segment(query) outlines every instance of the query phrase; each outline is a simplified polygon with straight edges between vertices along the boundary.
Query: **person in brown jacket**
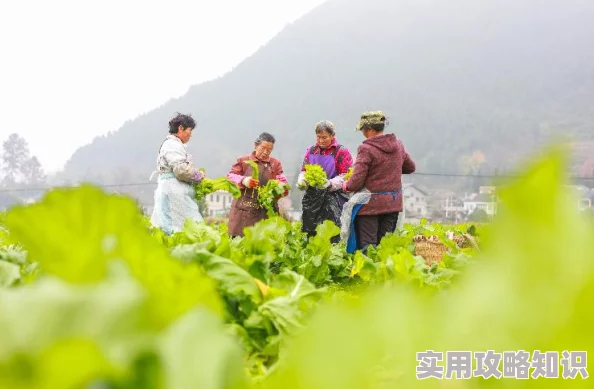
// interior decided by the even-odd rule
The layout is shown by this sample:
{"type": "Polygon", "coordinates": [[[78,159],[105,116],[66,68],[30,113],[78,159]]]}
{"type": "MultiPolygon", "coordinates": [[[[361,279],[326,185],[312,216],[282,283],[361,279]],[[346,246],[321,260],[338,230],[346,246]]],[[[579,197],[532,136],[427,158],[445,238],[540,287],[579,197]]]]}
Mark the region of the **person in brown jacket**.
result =
{"type": "MultiPolygon", "coordinates": [[[[267,218],[266,210],[258,203],[258,188],[266,185],[269,180],[277,180],[284,184],[288,183],[287,179],[283,171],[283,167],[281,163],[278,159],[271,157],[275,142],[275,138],[270,134],[265,132],[260,134],[254,143],[254,150],[250,154],[239,157],[236,162],[231,168],[230,172],[226,175],[228,179],[236,184],[241,190],[241,197],[237,198],[232,201],[228,224],[228,232],[233,237],[244,236],[243,229],[252,226],[262,220],[267,218]],[[259,175],[258,179],[251,178],[252,167],[245,162],[249,160],[253,161],[258,164],[259,175]]],[[[288,196],[288,191],[284,192],[283,196],[288,196]]]]}
{"type": "Polygon", "coordinates": [[[366,139],[359,147],[353,170],[352,176],[343,185],[343,191],[348,192],[356,192],[366,189],[372,193],[368,202],[357,207],[354,213],[354,230],[356,238],[356,248],[365,252],[369,245],[377,245],[386,234],[395,231],[399,213],[403,210],[402,191],[402,174],[412,174],[415,170],[415,163],[405,150],[403,143],[393,134],[384,134],[384,128],[386,124],[386,117],[382,111],[363,112],[356,130],[361,131],[366,139]]]}

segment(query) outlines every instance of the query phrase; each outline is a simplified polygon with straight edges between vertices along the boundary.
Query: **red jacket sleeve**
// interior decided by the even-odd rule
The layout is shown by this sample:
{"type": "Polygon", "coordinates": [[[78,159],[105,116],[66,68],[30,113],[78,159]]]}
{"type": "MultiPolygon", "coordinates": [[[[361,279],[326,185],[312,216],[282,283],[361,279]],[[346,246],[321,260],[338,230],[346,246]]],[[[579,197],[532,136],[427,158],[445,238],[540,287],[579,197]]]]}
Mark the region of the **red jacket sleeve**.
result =
{"type": "Polygon", "coordinates": [[[353,167],[353,173],[349,180],[346,183],[346,189],[350,192],[354,192],[358,191],[363,188],[365,181],[367,177],[368,171],[372,161],[372,156],[367,151],[362,144],[358,149],[357,157],[353,167]]]}
{"type": "Polygon", "coordinates": [[[409,154],[404,151],[404,156],[402,168],[402,173],[405,174],[410,174],[415,172],[416,168],[415,162],[412,159],[409,154]]]}
{"type": "Polygon", "coordinates": [[[350,152],[346,147],[342,147],[338,152],[336,158],[336,165],[337,171],[339,175],[348,173],[349,168],[352,167],[353,163],[352,156],[350,152]]]}

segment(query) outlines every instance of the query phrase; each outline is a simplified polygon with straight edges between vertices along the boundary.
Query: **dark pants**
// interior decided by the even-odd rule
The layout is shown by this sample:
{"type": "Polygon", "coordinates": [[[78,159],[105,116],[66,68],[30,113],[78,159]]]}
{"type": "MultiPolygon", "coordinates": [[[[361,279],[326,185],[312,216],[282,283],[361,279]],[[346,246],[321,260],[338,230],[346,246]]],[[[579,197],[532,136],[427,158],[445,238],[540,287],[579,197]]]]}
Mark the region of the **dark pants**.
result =
{"type": "Polygon", "coordinates": [[[399,212],[376,215],[359,215],[355,217],[355,228],[359,243],[358,249],[365,251],[369,245],[377,246],[385,235],[395,231],[397,224],[399,212]]]}

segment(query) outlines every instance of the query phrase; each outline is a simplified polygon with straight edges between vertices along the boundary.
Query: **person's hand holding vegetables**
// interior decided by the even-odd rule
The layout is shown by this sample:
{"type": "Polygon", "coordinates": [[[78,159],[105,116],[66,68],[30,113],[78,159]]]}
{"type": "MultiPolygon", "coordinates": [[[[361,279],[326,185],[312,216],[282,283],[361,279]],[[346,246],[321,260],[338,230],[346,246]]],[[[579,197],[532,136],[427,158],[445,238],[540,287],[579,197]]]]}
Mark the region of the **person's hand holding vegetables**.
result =
{"type": "Polygon", "coordinates": [[[247,188],[254,188],[259,186],[259,182],[258,180],[251,177],[246,177],[242,180],[242,184],[247,188]]]}

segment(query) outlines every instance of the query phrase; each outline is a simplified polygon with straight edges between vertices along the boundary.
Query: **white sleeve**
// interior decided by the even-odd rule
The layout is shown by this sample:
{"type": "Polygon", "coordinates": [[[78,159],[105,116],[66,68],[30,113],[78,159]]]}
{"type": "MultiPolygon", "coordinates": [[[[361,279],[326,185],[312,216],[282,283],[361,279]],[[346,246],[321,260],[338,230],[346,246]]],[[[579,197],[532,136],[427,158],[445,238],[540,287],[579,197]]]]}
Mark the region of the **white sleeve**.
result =
{"type": "Polygon", "coordinates": [[[330,184],[331,191],[335,191],[341,189],[344,182],[344,178],[346,175],[346,173],[339,175],[329,180],[330,184]]]}
{"type": "Polygon", "coordinates": [[[163,156],[168,166],[173,169],[177,164],[187,162],[187,153],[185,149],[184,145],[177,141],[173,140],[168,140],[162,145],[162,150],[163,156]]]}
{"type": "Polygon", "coordinates": [[[173,140],[167,140],[163,146],[163,156],[167,164],[179,180],[187,182],[199,182],[204,178],[204,174],[194,167],[190,162],[184,145],[177,141],[173,140]]]}

